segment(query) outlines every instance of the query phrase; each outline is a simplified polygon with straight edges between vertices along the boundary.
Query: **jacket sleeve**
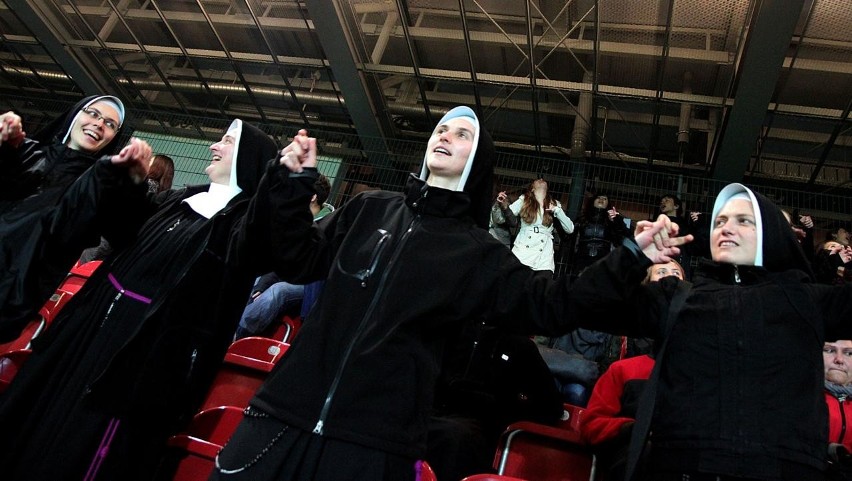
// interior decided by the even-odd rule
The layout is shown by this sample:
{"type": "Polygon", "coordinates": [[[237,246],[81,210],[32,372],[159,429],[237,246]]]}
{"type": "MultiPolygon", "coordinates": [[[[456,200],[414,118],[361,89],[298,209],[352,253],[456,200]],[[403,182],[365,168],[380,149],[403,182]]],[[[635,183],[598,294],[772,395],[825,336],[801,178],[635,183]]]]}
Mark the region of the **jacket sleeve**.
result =
{"type": "Polygon", "coordinates": [[[318,175],[316,169],[308,168],[296,175],[273,161],[259,183],[258,190],[252,198],[243,221],[245,226],[237,232],[237,262],[241,265],[250,266],[258,273],[274,271],[285,281],[298,284],[304,284],[325,278],[344,234],[341,220],[348,210],[344,206],[325,216],[318,222],[314,222],[309,206],[310,199],[314,195],[313,184],[318,175]]]}
{"type": "Polygon", "coordinates": [[[559,221],[566,233],[569,234],[573,233],[574,229],[574,224],[564,211],[561,206],[561,204],[557,202],[557,206],[553,211],[554,217],[556,217],[559,221]]]}
{"type": "Polygon", "coordinates": [[[40,142],[30,139],[24,139],[23,143],[17,147],[6,144],[0,146],[0,192],[4,198],[20,198],[36,190],[42,181],[42,176],[39,172],[39,162],[45,160],[44,149],[40,142]]]}
{"type": "Polygon", "coordinates": [[[609,221],[609,224],[611,228],[609,231],[611,235],[610,241],[616,246],[620,246],[624,238],[632,239],[632,233],[625,220],[630,220],[619,214],[615,218],[609,221]]]}
{"type": "Polygon", "coordinates": [[[622,375],[622,371],[618,365],[613,365],[598,379],[588,403],[587,408],[583,415],[581,427],[581,433],[585,441],[593,445],[597,445],[614,438],[618,435],[620,427],[627,422],[634,420],[631,418],[618,416],[622,409],[621,402],[625,381],[622,375]]]}
{"type": "Polygon", "coordinates": [[[58,250],[79,252],[83,249],[97,244],[102,234],[116,250],[120,249],[124,242],[133,238],[141,226],[154,211],[146,197],[146,189],[144,184],[134,184],[123,167],[112,165],[109,156],[100,159],[77,179],[65,193],[59,202],[52,217],[48,240],[51,246],[58,250]]]}
{"type": "Polygon", "coordinates": [[[662,324],[666,317],[670,298],[674,290],[665,282],[651,283],[647,285],[640,284],[647,272],[647,268],[652,264],[632,240],[625,239],[623,245],[586,269],[571,287],[569,304],[570,310],[569,314],[575,316],[580,326],[590,329],[635,337],[645,337],[660,338],[663,334],[662,324]]]}
{"type": "Polygon", "coordinates": [[[0,145],[0,175],[7,176],[25,170],[31,166],[41,158],[41,143],[32,139],[26,138],[19,146],[15,147],[8,144],[0,145]]]}

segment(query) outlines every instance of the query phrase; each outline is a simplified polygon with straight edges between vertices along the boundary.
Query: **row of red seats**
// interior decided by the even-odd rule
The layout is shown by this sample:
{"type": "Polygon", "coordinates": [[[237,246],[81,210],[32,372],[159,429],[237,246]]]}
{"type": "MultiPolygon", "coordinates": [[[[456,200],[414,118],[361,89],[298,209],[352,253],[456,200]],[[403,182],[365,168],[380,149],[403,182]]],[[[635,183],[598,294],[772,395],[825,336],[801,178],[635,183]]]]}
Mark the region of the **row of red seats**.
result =
{"type": "Polygon", "coordinates": [[[175,468],[173,481],[195,481],[206,480],[214,469],[216,455],[224,446],[243,418],[243,412],[256,391],[290,346],[286,343],[265,337],[248,337],[236,341],[231,345],[199,411],[194,417],[186,431],[170,438],[168,443],[175,468]]]}
{"type": "Polygon", "coordinates": [[[4,344],[0,344],[0,392],[5,391],[23,363],[28,357],[31,352],[30,346],[32,341],[49,327],[59,312],[78,291],[101,264],[101,261],[92,261],[87,263],[75,265],[51,297],[39,311],[39,317],[28,324],[17,339],[4,344]]]}

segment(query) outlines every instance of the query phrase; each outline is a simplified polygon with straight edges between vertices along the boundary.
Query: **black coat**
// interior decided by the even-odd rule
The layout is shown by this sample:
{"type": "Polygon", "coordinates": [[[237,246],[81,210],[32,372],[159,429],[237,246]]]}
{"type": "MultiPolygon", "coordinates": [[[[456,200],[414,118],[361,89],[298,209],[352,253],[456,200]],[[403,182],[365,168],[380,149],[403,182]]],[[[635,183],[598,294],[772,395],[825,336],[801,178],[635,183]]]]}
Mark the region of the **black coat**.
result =
{"type": "MultiPolygon", "coordinates": [[[[257,207],[255,214],[285,219],[287,242],[275,252],[286,257],[288,268],[279,272],[286,281],[302,283],[327,276],[324,290],[289,351],[251,403],[298,429],[404,456],[416,457],[424,454],[427,423],[432,406],[434,387],[445,342],[457,335],[463,324],[473,319],[507,319],[516,324],[528,322],[549,333],[566,332],[571,326],[563,311],[567,290],[566,278],[555,283],[550,273],[538,274],[521,264],[513,254],[471,219],[469,194],[431,187],[412,175],[404,193],[372,192],[361,194],[313,226],[307,205],[312,193],[313,173],[308,172],[271,182],[268,189],[284,191],[284,196],[257,196],[282,201],[275,205],[257,207]]],[[[477,159],[487,151],[480,142],[477,159]]]]}
{"type": "MultiPolygon", "coordinates": [[[[116,250],[66,306],[48,330],[37,341],[33,353],[0,401],[0,430],[10,435],[0,442],[0,469],[11,479],[44,478],[79,477],[84,474],[109,419],[119,419],[122,423],[103,468],[108,473],[104,479],[143,479],[147,469],[153,469],[166,437],[190,416],[200,402],[232,338],[254,278],[275,266],[268,264],[269,244],[256,244],[240,234],[249,228],[268,241],[269,224],[250,227],[245,213],[267,159],[275,156],[275,144],[258,130],[244,124],[237,164],[239,185],[244,190],[209,220],[192,211],[182,200],[207,188],[203,185],[146,197],[144,184],[122,189],[106,188],[124,182],[107,161],[98,165],[77,184],[89,188],[69,191],[79,201],[66,220],[77,225],[95,225],[100,217],[113,220],[103,231],[116,250]],[[128,291],[151,299],[150,305],[117,293],[110,274],[128,291]]],[[[76,229],[67,229],[67,235],[73,237],[76,229]]]]}
{"type": "MultiPolygon", "coordinates": [[[[50,232],[66,192],[79,176],[95,163],[99,155],[72,150],[60,144],[77,112],[85,105],[93,100],[94,96],[83,99],[44,129],[15,148],[8,145],[0,146],[0,342],[6,342],[18,336],[25,325],[36,316],[39,309],[50,296],[70,269],[84,248],[97,244],[98,232],[84,232],[74,244],[49,243],[50,232]]],[[[117,136],[101,150],[99,154],[110,154],[115,148],[118,140],[117,136]]]]}
{"type": "Polygon", "coordinates": [[[666,320],[676,278],[666,278],[658,283],[639,285],[650,262],[630,241],[585,272],[574,285],[573,296],[582,319],[601,319],[597,328],[659,339],[668,335],[668,347],[661,360],[655,411],[651,426],[654,469],[673,472],[700,472],[748,478],[774,480],[801,470],[824,470],[827,418],[823,392],[823,362],[821,352],[824,340],[852,338],[852,285],[833,287],[811,283],[807,263],[779,209],[757,194],[762,214],[764,267],[703,263],[696,272],[685,304],[676,319],[666,320]]]}

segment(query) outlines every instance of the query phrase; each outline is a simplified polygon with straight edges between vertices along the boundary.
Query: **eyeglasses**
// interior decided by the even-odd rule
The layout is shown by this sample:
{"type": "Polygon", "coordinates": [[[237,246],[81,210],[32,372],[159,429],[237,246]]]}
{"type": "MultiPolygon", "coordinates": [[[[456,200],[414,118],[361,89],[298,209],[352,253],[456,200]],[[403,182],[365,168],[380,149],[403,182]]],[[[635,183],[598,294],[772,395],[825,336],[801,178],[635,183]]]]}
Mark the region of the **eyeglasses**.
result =
{"type": "Polygon", "coordinates": [[[119,126],[118,122],[102,115],[98,110],[90,108],[85,108],[80,111],[87,115],[91,118],[97,120],[103,120],[104,125],[108,128],[113,131],[117,131],[120,126],[119,126]]]}

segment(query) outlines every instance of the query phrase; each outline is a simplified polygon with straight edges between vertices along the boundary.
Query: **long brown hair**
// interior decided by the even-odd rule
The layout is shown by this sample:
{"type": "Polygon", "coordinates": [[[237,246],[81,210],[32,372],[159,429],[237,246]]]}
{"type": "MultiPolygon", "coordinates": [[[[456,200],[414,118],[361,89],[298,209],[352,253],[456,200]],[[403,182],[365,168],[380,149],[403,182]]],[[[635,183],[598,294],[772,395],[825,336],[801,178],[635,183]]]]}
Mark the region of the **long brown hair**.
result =
{"type": "Polygon", "coordinates": [[[162,192],[171,189],[174,175],[174,162],[169,156],[162,154],[156,154],[152,160],[147,178],[156,181],[158,184],[158,192],[162,192]]]}
{"type": "Polygon", "coordinates": [[[546,181],[542,179],[537,179],[529,183],[524,193],[524,201],[519,213],[523,222],[527,224],[533,224],[537,217],[540,209],[544,209],[543,212],[542,225],[549,226],[553,224],[553,214],[545,209],[555,203],[548,190],[544,198],[544,206],[540,205],[534,194],[534,186],[536,182],[540,180],[547,185],[546,181]]]}

